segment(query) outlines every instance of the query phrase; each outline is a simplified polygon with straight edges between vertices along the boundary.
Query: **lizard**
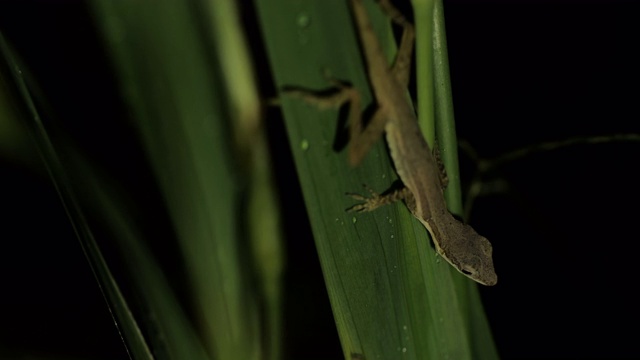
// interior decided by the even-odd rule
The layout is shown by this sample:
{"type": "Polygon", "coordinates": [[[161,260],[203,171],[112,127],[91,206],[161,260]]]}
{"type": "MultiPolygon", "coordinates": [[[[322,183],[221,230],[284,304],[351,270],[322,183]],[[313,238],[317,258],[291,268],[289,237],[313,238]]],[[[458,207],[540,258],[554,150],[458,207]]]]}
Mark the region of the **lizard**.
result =
{"type": "Polygon", "coordinates": [[[405,187],[382,196],[369,189],[371,197],[350,194],[363,203],[351,207],[349,211],[366,212],[402,199],[412,214],[429,232],[437,253],[461,273],[480,284],[491,286],[497,284],[497,276],[494,269],[491,244],[486,238],[480,235],[470,226],[458,220],[448,211],[443,192],[444,185],[438,162],[423,136],[418,124],[416,114],[406,94],[409,78],[415,31],[412,24],[387,0],[379,0],[381,8],[396,23],[403,27],[403,34],[392,68],[388,63],[373,29],[362,0],[349,0],[355,24],[368,73],[368,77],[377,105],[371,119],[367,125],[363,126],[360,94],[356,89],[336,80],[329,79],[337,89],[329,95],[320,95],[316,92],[299,89],[285,89],[284,94],[296,97],[322,108],[337,108],[349,102],[349,149],[348,160],[351,166],[357,166],[377,140],[384,134],[395,169],[405,187]]]}

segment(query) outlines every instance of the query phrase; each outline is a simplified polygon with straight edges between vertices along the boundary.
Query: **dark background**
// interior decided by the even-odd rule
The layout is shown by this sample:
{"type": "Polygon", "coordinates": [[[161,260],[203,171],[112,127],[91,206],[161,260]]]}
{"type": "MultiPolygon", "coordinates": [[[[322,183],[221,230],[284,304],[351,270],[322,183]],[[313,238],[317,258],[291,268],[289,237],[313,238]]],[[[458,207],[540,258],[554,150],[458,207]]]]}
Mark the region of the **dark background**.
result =
{"type": "MultiPolygon", "coordinates": [[[[640,176],[636,171],[640,152],[639,142],[611,142],[602,144],[584,144],[533,154],[497,168],[484,176],[488,191],[476,200],[470,220],[477,231],[492,240],[499,283],[494,288],[481,287],[482,297],[501,357],[640,357],[637,324],[639,317],[636,273],[640,237],[636,231],[640,176]]],[[[640,74],[638,2],[602,1],[536,1],[520,2],[444,1],[458,136],[472,145],[482,158],[491,158],[521,147],[580,136],[585,137],[640,132],[638,102],[640,74]]],[[[0,259],[0,359],[22,354],[103,359],[127,357],[111,318],[54,189],[42,169],[31,169],[10,154],[0,154],[0,191],[3,237],[0,259]]],[[[109,123],[123,112],[101,43],[82,2],[74,1],[0,1],[0,29],[23,59],[59,118],[78,119],[91,112],[93,121],[109,123]]],[[[286,323],[288,358],[340,358],[341,352],[319,266],[300,197],[286,143],[276,142],[273,146],[278,162],[278,180],[281,185],[287,230],[286,323]]],[[[475,163],[461,151],[462,176],[467,182],[474,175],[475,163]]],[[[254,25],[248,23],[256,57],[261,58],[260,38],[254,25]]],[[[282,125],[272,120],[269,131],[273,138],[285,137],[282,125]]],[[[274,93],[268,78],[261,84],[266,92],[274,93]]],[[[122,129],[116,126],[109,131],[117,135],[122,129]]]]}

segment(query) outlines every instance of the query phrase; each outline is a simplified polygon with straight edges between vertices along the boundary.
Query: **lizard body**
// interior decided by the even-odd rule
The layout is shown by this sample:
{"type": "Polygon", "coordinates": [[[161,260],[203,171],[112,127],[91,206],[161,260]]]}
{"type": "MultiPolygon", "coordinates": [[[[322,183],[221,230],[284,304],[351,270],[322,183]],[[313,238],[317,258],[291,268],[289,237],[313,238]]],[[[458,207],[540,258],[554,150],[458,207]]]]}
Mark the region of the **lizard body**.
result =
{"type": "Polygon", "coordinates": [[[353,211],[370,211],[380,206],[403,198],[411,212],[429,231],[437,252],[456,269],[468,277],[484,285],[494,285],[497,281],[492,258],[492,247],[488,240],[478,234],[469,226],[455,219],[448,211],[444,197],[438,164],[420,130],[415,113],[406,95],[406,89],[409,78],[411,53],[413,49],[414,29],[387,0],[380,0],[382,8],[398,23],[404,27],[404,33],[393,67],[389,67],[379,42],[373,30],[362,0],[350,0],[354,18],[368,70],[368,77],[378,106],[369,124],[363,130],[359,93],[350,87],[338,84],[339,92],[333,96],[321,98],[307,91],[299,90],[288,92],[320,106],[339,106],[346,102],[352,102],[349,116],[350,128],[349,163],[354,166],[360,163],[371,147],[384,133],[395,169],[406,188],[383,197],[372,192],[372,198],[353,196],[365,202],[353,207],[353,211]]]}

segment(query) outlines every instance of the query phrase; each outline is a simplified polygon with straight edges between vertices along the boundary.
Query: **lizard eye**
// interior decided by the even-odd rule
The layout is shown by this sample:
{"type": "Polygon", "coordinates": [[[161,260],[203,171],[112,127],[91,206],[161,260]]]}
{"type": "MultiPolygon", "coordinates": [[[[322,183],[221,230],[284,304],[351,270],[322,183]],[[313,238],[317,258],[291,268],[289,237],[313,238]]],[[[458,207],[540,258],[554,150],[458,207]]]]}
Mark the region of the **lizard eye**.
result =
{"type": "Polygon", "coordinates": [[[468,258],[467,258],[464,264],[461,268],[460,271],[465,275],[470,276],[474,275],[478,273],[478,269],[481,267],[481,263],[480,259],[476,256],[472,256],[468,258]]]}

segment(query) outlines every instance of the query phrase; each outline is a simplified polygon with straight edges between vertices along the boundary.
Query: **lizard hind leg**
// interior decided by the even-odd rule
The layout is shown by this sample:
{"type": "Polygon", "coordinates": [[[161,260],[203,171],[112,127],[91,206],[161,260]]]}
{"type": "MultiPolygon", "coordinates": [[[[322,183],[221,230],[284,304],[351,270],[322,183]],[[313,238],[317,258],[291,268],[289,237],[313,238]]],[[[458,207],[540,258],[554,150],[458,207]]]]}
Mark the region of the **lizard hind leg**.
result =
{"type": "Polygon", "coordinates": [[[395,190],[383,195],[379,194],[365,184],[362,186],[370,193],[370,197],[363,196],[355,193],[348,193],[346,194],[357,200],[362,202],[347,209],[347,212],[367,212],[372,211],[382,206],[394,203],[400,200],[406,200],[413,201],[413,197],[409,189],[405,187],[395,190]]]}
{"type": "Polygon", "coordinates": [[[361,102],[359,93],[353,88],[334,79],[328,79],[334,86],[333,88],[318,91],[289,86],[282,89],[282,93],[283,95],[300,99],[309,104],[322,110],[339,108],[346,103],[351,103],[351,107],[355,107],[359,108],[361,102]]]}
{"type": "Polygon", "coordinates": [[[403,32],[402,36],[391,71],[394,76],[405,89],[409,85],[409,81],[411,69],[411,65],[413,50],[415,35],[415,31],[414,27],[398,9],[392,4],[390,0],[379,0],[380,7],[387,16],[396,24],[403,27],[403,32]]]}
{"type": "Polygon", "coordinates": [[[362,113],[362,102],[360,94],[358,90],[335,79],[325,74],[326,79],[335,86],[330,89],[322,91],[316,91],[295,87],[287,87],[282,90],[283,95],[298,98],[311,105],[323,110],[339,108],[348,102],[349,105],[348,116],[350,144],[349,147],[349,162],[351,166],[355,166],[360,163],[376,141],[383,136],[386,120],[386,111],[381,108],[376,109],[366,128],[363,124],[362,113]]]}

